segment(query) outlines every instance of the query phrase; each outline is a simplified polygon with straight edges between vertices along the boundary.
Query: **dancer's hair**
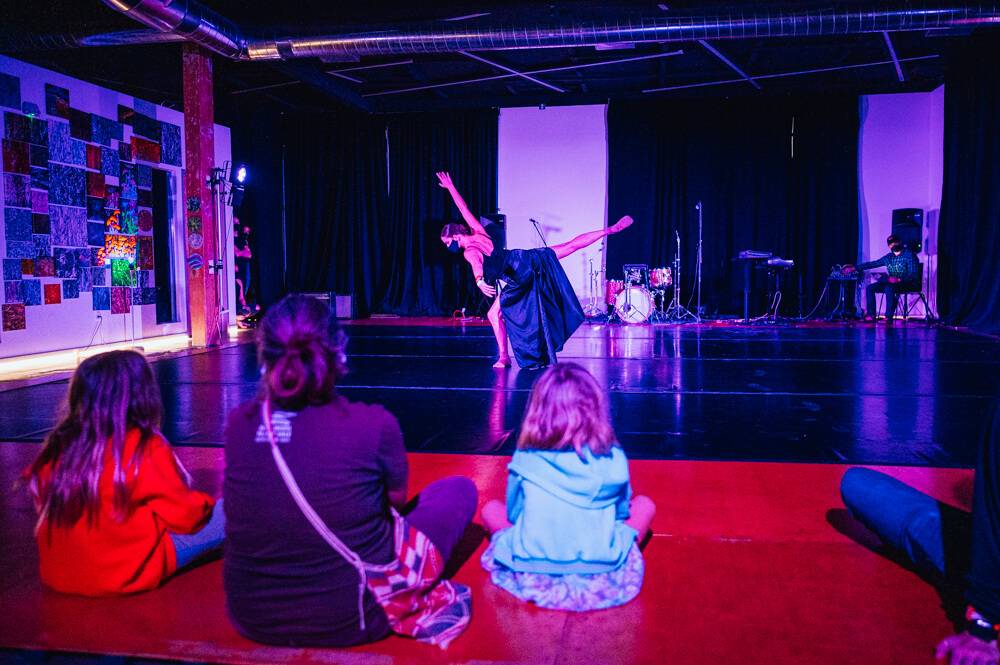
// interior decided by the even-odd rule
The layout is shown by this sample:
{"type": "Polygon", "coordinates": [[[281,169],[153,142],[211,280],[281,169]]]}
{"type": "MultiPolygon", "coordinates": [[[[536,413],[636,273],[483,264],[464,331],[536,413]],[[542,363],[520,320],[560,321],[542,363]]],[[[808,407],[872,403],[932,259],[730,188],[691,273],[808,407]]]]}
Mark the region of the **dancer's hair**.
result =
{"type": "Polygon", "coordinates": [[[593,455],[607,455],[618,442],[611,424],[605,392],[593,377],[580,365],[573,363],[559,363],[546,370],[533,387],[517,446],[521,449],[559,450],[572,447],[581,458],[585,458],[584,447],[589,448],[593,455]]]}
{"type": "Polygon", "coordinates": [[[100,504],[99,487],[109,445],[113,461],[114,514],[123,521],[131,512],[129,485],[138,473],[146,449],[151,439],[159,434],[162,412],[160,393],[151,368],[142,355],[134,351],[112,351],[88,358],[79,365],[71,381],[63,415],[45,441],[43,449],[26,474],[29,487],[40,510],[40,518],[46,520],[49,527],[71,527],[85,516],[92,525],[97,517],[100,504]],[[138,428],[139,442],[126,468],[122,460],[127,433],[138,428]]]}
{"type": "Polygon", "coordinates": [[[280,409],[299,410],[307,406],[329,403],[334,396],[336,381],[347,373],[345,349],[346,337],[330,307],[311,297],[299,295],[289,295],[270,308],[262,320],[257,339],[258,359],[264,370],[262,382],[265,394],[280,409]]]}
{"type": "Polygon", "coordinates": [[[458,235],[472,235],[472,230],[467,224],[459,222],[461,223],[449,223],[444,225],[441,232],[441,238],[449,238],[458,235]]]}

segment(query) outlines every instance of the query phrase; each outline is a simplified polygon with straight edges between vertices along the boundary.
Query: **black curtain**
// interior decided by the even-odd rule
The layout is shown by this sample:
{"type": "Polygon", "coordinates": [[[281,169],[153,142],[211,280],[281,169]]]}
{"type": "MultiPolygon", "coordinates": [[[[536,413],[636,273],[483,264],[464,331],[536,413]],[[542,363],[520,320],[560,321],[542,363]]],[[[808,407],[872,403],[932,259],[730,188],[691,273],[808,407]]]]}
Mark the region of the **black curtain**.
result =
{"type": "MultiPolygon", "coordinates": [[[[782,313],[798,313],[798,280],[801,275],[806,309],[817,299],[831,264],[853,261],[857,255],[858,225],[857,145],[859,122],[857,98],[809,99],[776,98],[655,102],[611,102],[608,113],[609,157],[609,222],[631,213],[639,224],[609,241],[607,260],[608,278],[619,278],[624,263],[646,263],[652,266],[668,266],[676,251],[676,232],[681,234],[682,283],[685,305],[693,293],[698,224],[697,201],[703,204],[703,301],[707,313],[735,313],[741,310],[742,271],[731,259],[742,249],[761,249],[795,260],[797,269],[784,278],[782,313]]],[[[764,292],[760,274],[754,276],[757,296],[764,292]]],[[[759,312],[764,302],[756,301],[753,308],[759,312]]]]}
{"type": "Polygon", "coordinates": [[[382,118],[346,113],[286,116],[284,124],[286,208],[287,290],[294,292],[330,292],[353,295],[356,312],[365,317],[381,299],[384,289],[382,226],[386,217],[387,203],[385,122],[382,118]]]}
{"type": "Polygon", "coordinates": [[[282,200],[282,182],[281,171],[283,138],[282,133],[282,115],[268,111],[248,110],[239,116],[233,126],[233,162],[247,164],[250,179],[241,205],[237,213],[241,222],[250,226],[253,231],[250,242],[254,272],[251,289],[256,295],[258,304],[264,307],[277,301],[286,293],[283,263],[282,200]]]}
{"type": "Polygon", "coordinates": [[[1000,272],[996,263],[1000,254],[1000,71],[997,66],[1000,49],[995,38],[980,38],[972,40],[952,55],[947,67],[945,89],[945,145],[943,194],[939,226],[938,303],[939,313],[945,322],[991,331],[1000,330],[1000,272]]]}
{"type": "Polygon", "coordinates": [[[448,169],[474,214],[491,214],[497,210],[498,112],[494,109],[455,113],[411,114],[390,117],[388,121],[389,147],[389,175],[388,218],[384,228],[386,255],[383,261],[386,289],[380,310],[403,315],[448,315],[458,308],[477,309],[482,303],[468,267],[459,255],[450,254],[439,240],[441,225],[447,222],[459,221],[460,217],[447,192],[438,186],[434,172],[448,169]]]}

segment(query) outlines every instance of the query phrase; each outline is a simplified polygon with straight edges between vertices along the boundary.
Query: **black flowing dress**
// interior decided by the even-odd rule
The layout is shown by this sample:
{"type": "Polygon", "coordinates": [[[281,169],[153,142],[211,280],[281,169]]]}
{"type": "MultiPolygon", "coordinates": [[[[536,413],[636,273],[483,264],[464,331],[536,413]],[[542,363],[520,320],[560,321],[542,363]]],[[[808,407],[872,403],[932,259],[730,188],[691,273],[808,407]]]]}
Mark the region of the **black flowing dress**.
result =
{"type": "Polygon", "coordinates": [[[530,368],[553,364],[566,341],[586,318],[578,299],[554,251],[549,248],[507,250],[503,248],[498,226],[494,224],[486,226],[487,233],[493,242],[494,250],[489,256],[484,256],[483,268],[485,281],[494,286],[499,278],[507,285],[499,292],[500,305],[515,358],[521,368],[530,368]]]}

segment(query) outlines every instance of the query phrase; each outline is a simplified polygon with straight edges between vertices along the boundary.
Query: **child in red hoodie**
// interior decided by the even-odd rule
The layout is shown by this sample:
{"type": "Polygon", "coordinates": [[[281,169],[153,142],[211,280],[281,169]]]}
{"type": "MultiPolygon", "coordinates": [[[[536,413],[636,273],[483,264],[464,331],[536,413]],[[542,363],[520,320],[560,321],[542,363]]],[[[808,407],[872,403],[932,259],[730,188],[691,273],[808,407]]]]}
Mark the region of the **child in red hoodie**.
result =
{"type": "Polygon", "coordinates": [[[209,495],[190,489],[188,475],[159,431],[162,407],[159,392],[151,368],[141,354],[131,351],[115,351],[88,358],[79,366],[70,385],[67,412],[48,437],[41,453],[25,474],[40,516],[36,529],[42,582],[58,591],[93,596],[123,594],[155,588],[176,571],[222,543],[224,528],[224,510],[209,495]]]}

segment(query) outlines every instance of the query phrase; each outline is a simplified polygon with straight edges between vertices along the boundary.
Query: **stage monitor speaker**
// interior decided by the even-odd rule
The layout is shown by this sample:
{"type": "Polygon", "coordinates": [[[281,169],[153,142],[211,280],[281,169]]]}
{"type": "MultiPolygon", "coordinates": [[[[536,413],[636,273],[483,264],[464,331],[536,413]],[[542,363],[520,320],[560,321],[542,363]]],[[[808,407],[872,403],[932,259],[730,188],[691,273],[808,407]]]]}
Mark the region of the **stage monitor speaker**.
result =
{"type": "Polygon", "coordinates": [[[314,298],[322,302],[333,309],[337,319],[351,319],[356,318],[353,303],[353,299],[351,295],[341,295],[331,292],[313,292],[311,293],[300,293],[302,295],[314,298]]]}
{"type": "Polygon", "coordinates": [[[917,208],[904,208],[902,209],[894,209],[892,213],[892,234],[898,236],[906,247],[915,253],[919,253],[922,248],[924,210],[917,208]]]}

